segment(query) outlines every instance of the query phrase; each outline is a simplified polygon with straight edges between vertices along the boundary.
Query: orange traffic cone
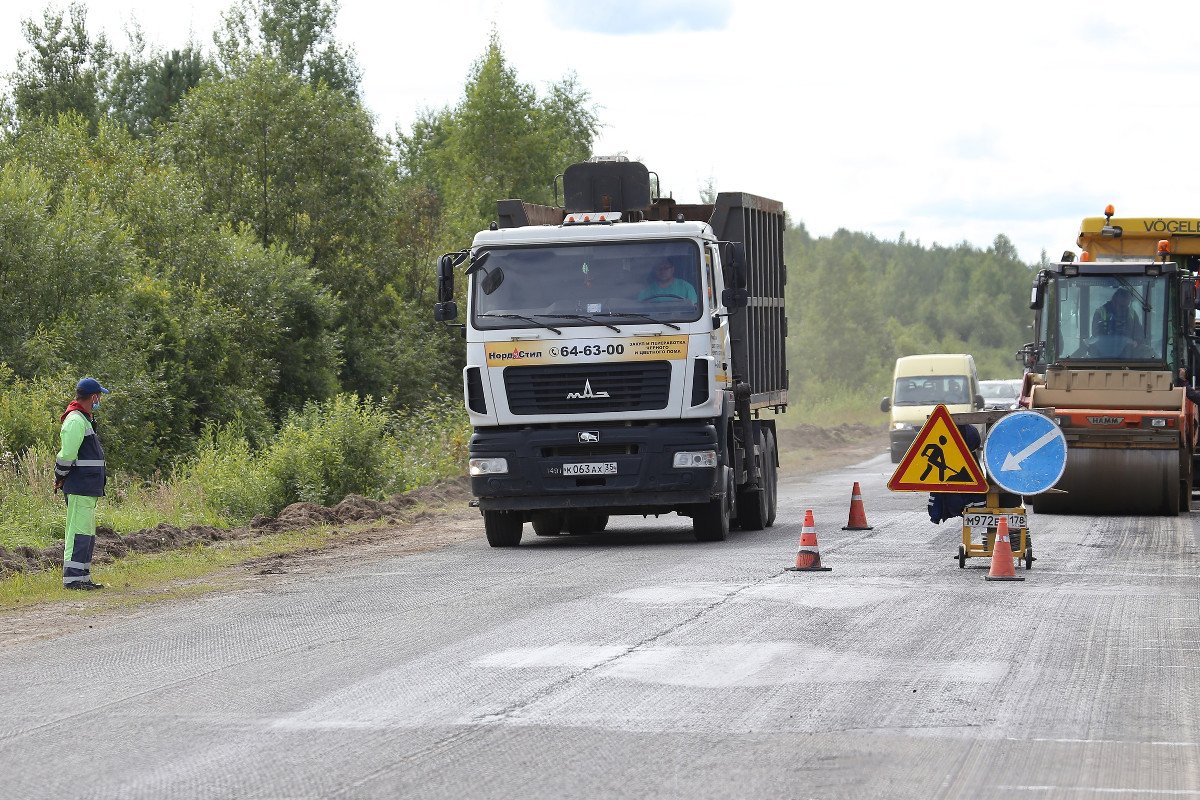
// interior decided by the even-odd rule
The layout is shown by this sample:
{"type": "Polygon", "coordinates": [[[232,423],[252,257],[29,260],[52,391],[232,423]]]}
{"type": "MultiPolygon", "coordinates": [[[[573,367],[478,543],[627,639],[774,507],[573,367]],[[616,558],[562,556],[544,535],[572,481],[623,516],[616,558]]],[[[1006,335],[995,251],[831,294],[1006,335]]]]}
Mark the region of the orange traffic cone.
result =
{"type": "Polygon", "coordinates": [[[874,530],[867,522],[860,486],[857,481],[853,484],[850,510],[847,525],[842,528],[842,530],[874,530]]]}
{"type": "Polygon", "coordinates": [[[821,563],[813,514],[812,510],[806,510],[799,546],[794,567],[786,568],[790,571],[831,571],[831,567],[823,567],[821,563]]]}
{"type": "Polygon", "coordinates": [[[1006,515],[1001,515],[997,527],[989,574],[984,578],[988,581],[1024,581],[1025,577],[1016,575],[1014,565],[1014,560],[1009,539],[1009,533],[1006,515]]]}

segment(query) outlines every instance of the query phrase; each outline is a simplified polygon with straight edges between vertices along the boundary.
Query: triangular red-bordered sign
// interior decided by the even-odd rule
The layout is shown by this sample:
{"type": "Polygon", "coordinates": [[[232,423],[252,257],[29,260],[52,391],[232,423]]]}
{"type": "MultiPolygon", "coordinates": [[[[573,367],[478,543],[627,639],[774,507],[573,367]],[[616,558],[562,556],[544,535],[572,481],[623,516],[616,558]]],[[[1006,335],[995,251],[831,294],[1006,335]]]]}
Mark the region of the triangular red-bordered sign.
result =
{"type": "Polygon", "coordinates": [[[981,470],[944,404],[938,405],[919,432],[888,483],[888,490],[900,492],[984,493],[988,487],[981,470]]]}

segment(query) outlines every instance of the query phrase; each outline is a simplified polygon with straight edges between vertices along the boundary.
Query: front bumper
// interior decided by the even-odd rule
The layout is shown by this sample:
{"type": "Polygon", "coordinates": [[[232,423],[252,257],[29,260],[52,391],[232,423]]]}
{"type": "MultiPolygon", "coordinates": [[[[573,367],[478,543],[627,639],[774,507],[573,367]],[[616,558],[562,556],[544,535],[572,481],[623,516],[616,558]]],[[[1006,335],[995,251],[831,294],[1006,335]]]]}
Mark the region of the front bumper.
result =
{"type": "Polygon", "coordinates": [[[710,500],[717,491],[717,467],[673,468],[674,453],[719,449],[716,427],[707,421],[631,425],[591,425],[476,429],[468,449],[471,458],[506,458],[509,473],[473,476],[470,484],[482,510],[604,509],[611,513],[665,513],[710,500]],[[564,475],[564,464],[616,464],[616,474],[564,475]]]}

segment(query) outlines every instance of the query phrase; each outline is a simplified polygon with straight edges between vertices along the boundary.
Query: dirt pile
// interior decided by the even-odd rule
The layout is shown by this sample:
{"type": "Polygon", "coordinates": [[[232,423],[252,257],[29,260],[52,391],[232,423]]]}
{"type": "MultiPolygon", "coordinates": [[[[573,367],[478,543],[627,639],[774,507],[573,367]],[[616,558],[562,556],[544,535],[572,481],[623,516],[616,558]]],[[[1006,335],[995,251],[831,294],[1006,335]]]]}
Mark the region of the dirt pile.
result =
{"type": "MultiPolygon", "coordinates": [[[[352,494],[334,507],[324,507],[309,503],[295,503],[286,507],[275,517],[257,516],[245,527],[226,529],[197,525],[181,528],[166,523],[122,535],[105,526],[98,526],[93,562],[103,564],[133,553],[152,553],[194,545],[252,538],[274,532],[309,528],[324,525],[340,525],[384,520],[393,522],[402,520],[405,513],[419,504],[436,507],[455,502],[465,502],[469,496],[469,484],[467,478],[458,478],[423,487],[379,501],[352,494]]],[[[57,544],[46,548],[20,547],[9,550],[0,546],[0,578],[8,574],[61,568],[63,553],[62,544],[57,544]]]]}
{"type": "Polygon", "coordinates": [[[801,424],[793,428],[779,430],[780,447],[827,449],[852,444],[879,437],[882,430],[880,426],[873,426],[861,423],[845,423],[829,428],[823,428],[809,424],[801,424]]]}

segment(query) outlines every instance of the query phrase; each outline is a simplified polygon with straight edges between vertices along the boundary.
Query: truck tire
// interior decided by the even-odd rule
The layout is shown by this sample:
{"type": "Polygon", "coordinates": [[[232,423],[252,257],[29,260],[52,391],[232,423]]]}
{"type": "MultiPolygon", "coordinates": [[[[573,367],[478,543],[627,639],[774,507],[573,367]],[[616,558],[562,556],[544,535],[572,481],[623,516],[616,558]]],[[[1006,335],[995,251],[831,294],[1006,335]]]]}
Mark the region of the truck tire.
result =
{"type": "Polygon", "coordinates": [[[770,500],[767,486],[766,465],[766,439],[760,430],[756,436],[753,457],[757,463],[760,479],[760,488],[755,491],[739,491],[737,501],[739,527],[744,530],[755,531],[765,529],[770,510],[770,500]]]}
{"type": "Polygon", "coordinates": [[[567,533],[574,535],[584,535],[598,533],[604,530],[608,523],[609,515],[596,513],[574,513],[567,516],[565,526],[567,533]]]}
{"type": "Polygon", "coordinates": [[[483,511],[485,534],[491,547],[517,547],[520,541],[523,529],[523,520],[520,512],[489,510],[483,511]]]}
{"type": "Polygon", "coordinates": [[[725,477],[725,489],[721,496],[695,508],[692,515],[694,536],[699,542],[725,541],[729,535],[732,492],[732,473],[729,467],[724,467],[725,477]]]}
{"type": "Polygon", "coordinates": [[[556,536],[562,533],[563,527],[563,514],[556,512],[534,512],[531,517],[532,528],[537,536],[556,536]]]}
{"type": "Polygon", "coordinates": [[[778,462],[776,451],[776,441],[773,433],[769,428],[765,430],[766,451],[765,458],[767,465],[767,486],[769,490],[768,497],[768,513],[766,523],[767,528],[773,526],[777,516],[778,462]]]}

